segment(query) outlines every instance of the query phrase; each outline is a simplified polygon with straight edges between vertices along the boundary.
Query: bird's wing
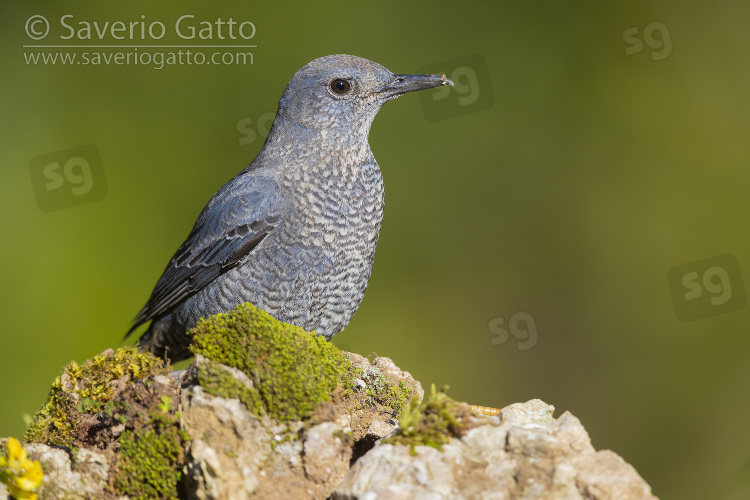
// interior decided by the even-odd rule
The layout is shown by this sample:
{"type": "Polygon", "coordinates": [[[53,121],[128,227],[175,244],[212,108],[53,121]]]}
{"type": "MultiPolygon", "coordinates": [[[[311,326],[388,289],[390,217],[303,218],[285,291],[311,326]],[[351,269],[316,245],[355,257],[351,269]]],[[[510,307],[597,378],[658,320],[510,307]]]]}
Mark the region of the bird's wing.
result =
{"type": "Polygon", "coordinates": [[[186,241],[180,246],[156,285],[147,303],[136,317],[129,334],[140,325],[165,313],[204,287],[216,278],[235,266],[259,244],[278,224],[286,205],[277,185],[274,180],[243,172],[223,186],[211,199],[201,213],[186,241]]]}

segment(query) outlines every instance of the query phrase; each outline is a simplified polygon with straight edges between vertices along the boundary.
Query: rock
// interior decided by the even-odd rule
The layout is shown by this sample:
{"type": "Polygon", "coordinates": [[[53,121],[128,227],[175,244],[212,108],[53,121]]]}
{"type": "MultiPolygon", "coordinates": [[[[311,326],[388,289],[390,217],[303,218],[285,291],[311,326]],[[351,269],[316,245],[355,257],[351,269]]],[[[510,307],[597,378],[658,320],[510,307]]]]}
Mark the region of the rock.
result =
{"type": "MultiPolygon", "coordinates": [[[[332,499],[363,500],[390,499],[656,499],[635,469],[610,450],[596,451],[580,421],[567,411],[555,420],[553,407],[539,400],[509,405],[491,417],[485,417],[433,387],[427,396],[420,383],[385,357],[372,360],[353,353],[343,353],[320,337],[278,322],[246,305],[235,315],[219,315],[201,324],[203,333],[195,331],[196,359],[187,370],[170,376],[171,368],[152,356],[129,348],[107,351],[79,366],[72,362],[55,381],[48,400],[27,430],[25,447],[31,460],[40,460],[44,474],[40,499],[77,498],[109,500],[134,498],[241,499],[332,499]]],[[[0,481],[0,499],[8,496],[7,487],[0,481]]],[[[0,457],[5,453],[4,440],[0,439],[0,457]]]]}
{"type": "Polygon", "coordinates": [[[271,451],[271,439],[257,418],[237,399],[224,399],[205,394],[201,386],[193,386],[184,392],[180,425],[191,437],[188,452],[188,462],[184,469],[189,492],[188,497],[203,500],[214,498],[247,498],[258,486],[262,478],[260,471],[264,461],[271,451]]]}
{"type": "Polygon", "coordinates": [[[351,427],[355,442],[360,448],[358,456],[370,449],[376,441],[394,431],[398,427],[393,415],[383,411],[392,403],[378,395],[387,395],[389,386],[401,389],[416,397],[420,402],[424,396],[424,391],[420,383],[413,378],[409,372],[400,370],[390,358],[376,357],[372,363],[366,358],[355,353],[347,353],[352,365],[362,372],[361,378],[355,379],[356,390],[361,394],[373,395],[375,400],[368,401],[370,408],[359,408],[353,413],[344,407],[344,412],[337,421],[343,425],[351,427]]]}
{"type": "Polygon", "coordinates": [[[385,357],[377,357],[373,362],[373,367],[377,369],[381,372],[391,385],[396,386],[402,383],[409,388],[412,388],[420,401],[424,398],[424,391],[420,383],[414,379],[410,373],[402,370],[396,366],[394,362],[390,359],[385,357]]]}
{"type": "Polygon", "coordinates": [[[387,402],[379,394],[391,395],[391,388],[406,387],[408,394],[423,394],[421,386],[406,372],[401,371],[389,358],[377,358],[373,364],[361,356],[349,354],[352,364],[361,370],[363,374],[354,397],[334,396],[333,401],[318,408],[307,425],[300,422],[281,423],[271,418],[256,415],[237,399],[214,396],[195,383],[200,377],[201,370],[210,369],[214,379],[222,379],[217,373],[223,371],[248,390],[252,389],[253,381],[240,370],[213,362],[198,354],[181,384],[187,385],[182,397],[181,427],[192,437],[187,454],[186,476],[188,497],[201,500],[216,499],[327,498],[349,470],[353,452],[364,453],[379,439],[396,429],[391,407],[379,412],[387,402]]]}
{"type": "MultiPolygon", "coordinates": [[[[104,454],[88,449],[81,449],[77,451],[75,464],[71,465],[70,455],[64,450],[41,444],[30,444],[25,446],[30,459],[41,462],[44,473],[43,482],[39,490],[39,497],[43,499],[55,499],[62,498],[87,500],[93,498],[103,498],[110,499],[114,497],[106,490],[110,473],[110,466],[108,457],[104,454]]],[[[9,498],[9,493],[5,485],[0,482],[0,498],[9,498]]],[[[0,445],[4,445],[5,439],[0,439],[0,445]]]]}
{"type": "Polygon", "coordinates": [[[602,450],[595,453],[577,458],[571,462],[572,467],[579,471],[576,478],[579,490],[583,493],[583,498],[602,499],[614,498],[621,499],[654,499],[649,487],[633,467],[611,450],[602,450]]]}
{"type": "Polygon", "coordinates": [[[514,403],[502,409],[498,416],[498,421],[502,423],[512,424],[514,423],[527,424],[538,424],[543,425],[552,422],[554,419],[553,415],[555,408],[537,399],[533,399],[525,403],[514,403]]]}
{"type": "Polygon", "coordinates": [[[416,455],[412,455],[407,445],[380,444],[357,461],[331,497],[336,500],[415,499],[567,499],[573,500],[634,499],[655,499],[648,485],[629,464],[609,450],[595,451],[585,430],[578,419],[567,411],[557,419],[552,418],[553,407],[537,400],[511,405],[500,411],[499,424],[487,423],[473,428],[464,435],[445,444],[442,452],[428,446],[415,446],[416,455]]]}
{"type": "Polygon", "coordinates": [[[305,433],[305,437],[302,455],[305,473],[307,477],[317,483],[338,484],[349,469],[349,461],[352,455],[351,443],[344,437],[345,433],[342,428],[335,424],[327,422],[313,427],[305,433]]]}
{"type": "Polygon", "coordinates": [[[226,399],[206,394],[200,386],[193,386],[187,392],[181,420],[183,428],[192,438],[188,453],[186,475],[188,498],[204,500],[215,499],[305,499],[309,498],[326,499],[333,488],[348,471],[352,450],[349,438],[340,426],[328,422],[308,427],[296,422],[281,426],[275,422],[258,418],[236,399],[226,399]]]}

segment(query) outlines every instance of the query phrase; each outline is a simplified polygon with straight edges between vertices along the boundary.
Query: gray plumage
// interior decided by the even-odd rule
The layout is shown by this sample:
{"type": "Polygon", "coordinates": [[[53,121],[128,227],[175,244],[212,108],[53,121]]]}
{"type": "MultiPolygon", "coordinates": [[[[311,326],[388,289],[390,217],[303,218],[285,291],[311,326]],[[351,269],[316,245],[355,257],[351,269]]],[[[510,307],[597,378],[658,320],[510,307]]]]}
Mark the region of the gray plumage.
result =
{"type": "Polygon", "coordinates": [[[261,151],[248,167],[219,189],[204,208],[185,242],[181,245],[157,283],[148,302],[138,314],[130,331],[151,320],[150,326],[138,342],[142,348],[175,361],[190,357],[188,331],[200,318],[230,310],[247,300],[276,318],[331,338],[346,326],[362,300],[370,275],[383,214],[384,190],[380,171],[369,147],[368,136],[373,119],[382,105],[406,92],[453,84],[443,75],[396,75],[374,62],[345,54],[315,59],[297,72],[284,90],[272,128],[261,151]]]}

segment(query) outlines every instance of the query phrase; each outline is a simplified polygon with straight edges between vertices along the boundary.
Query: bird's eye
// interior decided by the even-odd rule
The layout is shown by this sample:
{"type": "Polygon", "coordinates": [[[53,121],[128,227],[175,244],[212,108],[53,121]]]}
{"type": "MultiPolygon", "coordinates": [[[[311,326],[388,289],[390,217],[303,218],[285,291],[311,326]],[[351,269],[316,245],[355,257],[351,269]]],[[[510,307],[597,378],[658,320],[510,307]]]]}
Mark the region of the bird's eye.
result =
{"type": "Polygon", "coordinates": [[[341,79],[334,79],[330,84],[330,88],[332,92],[338,95],[343,95],[349,92],[351,86],[349,82],[345,80],[341,79]]]}

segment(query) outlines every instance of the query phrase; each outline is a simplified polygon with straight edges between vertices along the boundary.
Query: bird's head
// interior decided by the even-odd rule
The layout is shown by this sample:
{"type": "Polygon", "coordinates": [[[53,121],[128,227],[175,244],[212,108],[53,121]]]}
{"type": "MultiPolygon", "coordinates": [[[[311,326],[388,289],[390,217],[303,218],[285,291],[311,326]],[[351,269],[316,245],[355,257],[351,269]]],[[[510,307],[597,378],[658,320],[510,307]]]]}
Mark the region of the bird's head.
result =
{"type": "Polygon", "coordinates": [[[443,75],[413,75],[395,74],[379,64],[362,58],[349,55],[331,55],[314,60],[299,70],[288,84],[279,103],[278,120],[291,121],[309,130],[339,132],[354,135],[362,134],[366,138],[375,115],[383,104],[408,92],[454,84],[443,75]]]}

